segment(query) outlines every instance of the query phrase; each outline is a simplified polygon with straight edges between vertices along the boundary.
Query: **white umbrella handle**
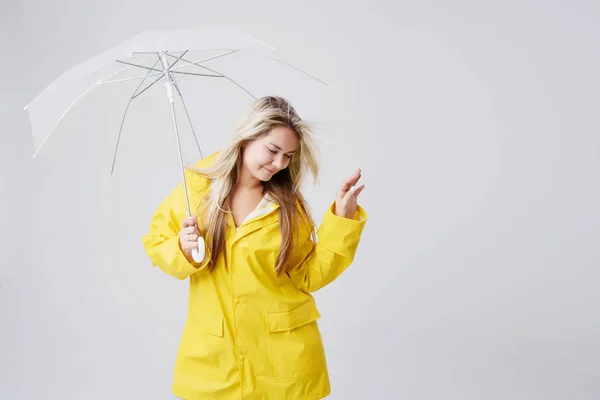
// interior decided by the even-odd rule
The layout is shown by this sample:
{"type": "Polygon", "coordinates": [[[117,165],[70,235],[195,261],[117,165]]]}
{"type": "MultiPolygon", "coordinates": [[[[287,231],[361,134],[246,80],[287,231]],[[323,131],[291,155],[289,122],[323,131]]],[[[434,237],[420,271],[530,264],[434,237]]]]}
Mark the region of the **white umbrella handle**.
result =
{"type": "Polygon", "coordinates": [[[198,248],[192,249],[192,257],[195,262],[200,263],[204,260],[205,254],[205,249],[204,240],[200,235],[198,238],[198,248]]]}

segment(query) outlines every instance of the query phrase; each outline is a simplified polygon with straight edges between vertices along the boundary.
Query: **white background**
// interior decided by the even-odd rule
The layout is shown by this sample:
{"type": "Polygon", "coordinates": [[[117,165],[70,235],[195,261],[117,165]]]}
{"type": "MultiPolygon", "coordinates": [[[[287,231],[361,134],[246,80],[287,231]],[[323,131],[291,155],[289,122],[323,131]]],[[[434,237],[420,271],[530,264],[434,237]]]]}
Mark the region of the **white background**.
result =
{"type": "MultiPolygon", "coordinates": [[[[600,247],[600,124],[598,120],[600,90],[599,3],[592,1],[550,2],[487,1],[350,2],[334,1],[173,2],[108,0],[104,2],[3,0],[0,6],[1,48],[0,207],[0,398],[5,399],[163,399],[169,397],[174,357],[186,310],[187,282],[176,281],[151,266],[140,245],[153,209],[178,180],[176,163],[147,163],[153,156],[124,157],[117,175],[107,180],[94,155],[96,127],[83,131],[65,129],[44,157],[33,160],[29,121],[22,107],[68,68],[146,29],[212,26],[236,27],[275,45],[287,60],[324,78],[330,85],[326,97],[315,96],[315,108],[304,100],[296,107],[323,123],[322,176],[318,186],[306,188],[313,213],[318,221],[344,178],[361,166],[367,187],[360,199],[370,217],[354,265],[336,282],[316,293],[335,399],[600,399],[599,285],[600,247]]],[[[242,109],[221,104],[210,111],[225,121],[242,109]]],[[[217,150],[219,141],[207,143],[207,150],[217,150]]]]}

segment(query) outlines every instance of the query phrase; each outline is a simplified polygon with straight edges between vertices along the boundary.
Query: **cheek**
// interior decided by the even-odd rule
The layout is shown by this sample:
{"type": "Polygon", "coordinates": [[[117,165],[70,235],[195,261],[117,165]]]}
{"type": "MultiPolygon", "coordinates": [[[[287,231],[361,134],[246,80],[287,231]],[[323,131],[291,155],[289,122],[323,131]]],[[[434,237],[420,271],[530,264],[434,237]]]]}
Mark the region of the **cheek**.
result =
{"type": "Polygon", "coordinates": [[[244,155],[244,159],[246,166],[252,169],[259,167],[264,163],[264,157],[263,153],[260,148],[253,146],[248,146],[245,151],[244,155]]]}
{"type": "Polygon", "coordinates": [[[273,160],[273,156],[267,151],[269,150],[266,150],[262,151],[258,151],[256,157],[256,161],[259,167],[271,164],[273,160]]]}
{"type": "Polygon", "coordinates": [[[271,163],[270,159],[268,154],[263,154],[266,152],[263,152],[258,149],[258,151],[254,151],[251,156],[247,164],[251,171],[257,171],[261,170],[263,166],[268,165],[271,163]]]}

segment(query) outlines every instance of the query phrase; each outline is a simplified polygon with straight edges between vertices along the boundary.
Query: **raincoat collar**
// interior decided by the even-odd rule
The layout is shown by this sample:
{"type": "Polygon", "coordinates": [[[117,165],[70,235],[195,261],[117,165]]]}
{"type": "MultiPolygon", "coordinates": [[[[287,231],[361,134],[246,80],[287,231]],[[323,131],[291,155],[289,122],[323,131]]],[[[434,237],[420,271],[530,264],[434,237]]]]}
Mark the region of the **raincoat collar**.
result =
{"type": "Polygon", "coordinates": [[[236,227],[235,222],[231,213],[228,213],[228,223],[235,233],[234,242],[251,233],[263,227],[279,221],[279,217],[277,212],[275,212],[279,207],[279,205],[275,203],[272,197],[267,192],[254,211],[249,214],[240,226],[236,227]]]}

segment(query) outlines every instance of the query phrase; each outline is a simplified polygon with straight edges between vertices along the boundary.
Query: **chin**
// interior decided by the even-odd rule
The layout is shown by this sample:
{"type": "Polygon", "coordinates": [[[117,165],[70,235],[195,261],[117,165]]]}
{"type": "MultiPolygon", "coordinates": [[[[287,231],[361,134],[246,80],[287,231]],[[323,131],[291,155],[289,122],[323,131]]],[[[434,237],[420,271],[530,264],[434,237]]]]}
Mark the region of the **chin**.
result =
{"type": "Polygon", "coordinates": [[[270,173],[263,167],[261,167],[259,172],[256,177],[258,179],[265,182],[268,181],[272,180],[270,179],[276,174],[274,173],[270,173]]]}
{"type": "Polygon", "coordinates": [[[265,172],[261,171],[260,172],[252,175],[254,178],[262,182],[267,182],[271,180],[272,176],[265,172]]]}

